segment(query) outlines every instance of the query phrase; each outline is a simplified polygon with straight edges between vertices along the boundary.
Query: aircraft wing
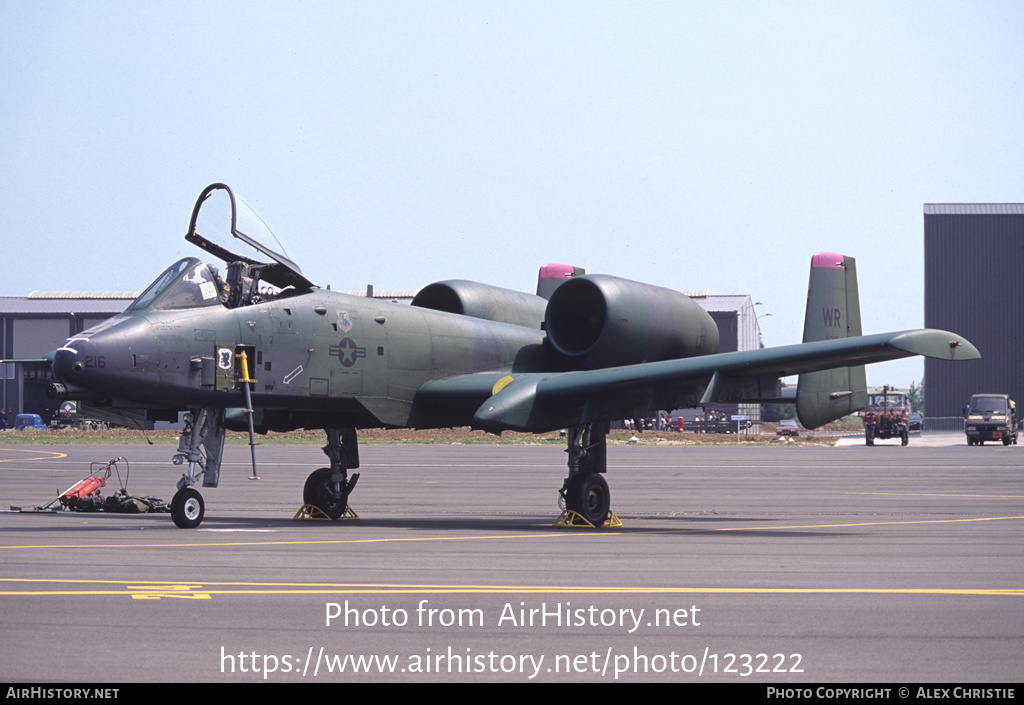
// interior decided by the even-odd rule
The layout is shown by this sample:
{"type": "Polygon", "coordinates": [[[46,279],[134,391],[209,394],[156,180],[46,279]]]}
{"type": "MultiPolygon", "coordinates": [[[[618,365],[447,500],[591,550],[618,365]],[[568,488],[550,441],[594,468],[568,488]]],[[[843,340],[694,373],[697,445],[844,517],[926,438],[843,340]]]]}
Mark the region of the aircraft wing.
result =
{"type": "MultiPolygon", "coordinates": [[[[781,377],[923,355],[939,359],[960,360],[980,358],[978,350],[961,336],[941,330],[921,329],[742,351],[584,371],[510,374],[481,373],[428,382],[417,393],[417,403],[428,409],[473,409],[472,426],[494,432],[506,430],[541,432],[586,423],[651,415],[659,409],[685,408],[708,403],[750,403],[780,401],[778,389],[781,377]]],[[[840,396],[847,390],[834,390],[840,396]]]]}

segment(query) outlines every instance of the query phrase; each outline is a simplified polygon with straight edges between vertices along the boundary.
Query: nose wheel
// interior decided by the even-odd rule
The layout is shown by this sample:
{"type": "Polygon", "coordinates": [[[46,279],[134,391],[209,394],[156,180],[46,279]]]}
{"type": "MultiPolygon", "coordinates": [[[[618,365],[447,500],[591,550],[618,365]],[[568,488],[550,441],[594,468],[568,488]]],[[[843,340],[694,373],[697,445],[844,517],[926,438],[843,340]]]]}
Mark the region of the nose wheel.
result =
{"type": "Polygon", "coordinates": [[[185,487],[176,492],[172,499],[171,506],[171,513],[174,524],[180,528],[196,528],[201,523],[204,516],[205,508],[204,501],[201,494],[196,490],[190,487],[185,487]]]}

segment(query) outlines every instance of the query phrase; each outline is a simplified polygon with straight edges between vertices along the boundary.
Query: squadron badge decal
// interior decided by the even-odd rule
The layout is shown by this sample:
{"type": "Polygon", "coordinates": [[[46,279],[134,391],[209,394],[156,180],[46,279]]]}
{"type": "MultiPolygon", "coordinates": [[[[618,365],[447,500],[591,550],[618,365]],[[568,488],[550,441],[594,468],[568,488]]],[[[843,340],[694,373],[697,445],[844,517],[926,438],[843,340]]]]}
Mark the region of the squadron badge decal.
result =
{"type": "Polygon", "coordinates": [[[219,368],[223,370],[231,370],[233,366],[233,351],[229,348],[219,348],[217,351],[217,363],[219,368]]]}

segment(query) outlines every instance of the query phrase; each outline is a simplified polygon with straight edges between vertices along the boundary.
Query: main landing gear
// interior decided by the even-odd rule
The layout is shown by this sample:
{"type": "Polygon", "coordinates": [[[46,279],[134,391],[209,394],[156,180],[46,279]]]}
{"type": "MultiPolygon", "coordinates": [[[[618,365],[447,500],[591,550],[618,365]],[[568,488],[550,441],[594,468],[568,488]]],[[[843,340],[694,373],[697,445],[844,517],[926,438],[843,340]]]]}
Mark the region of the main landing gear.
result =
{"type": "MultiPolygon", "coordinates": [[[[217,487],[225,437],[224,410],[207,407],[193,410],[184,416],[185,426],[179,438],[179,445],[172,462],[177,465],[188,465],[187,471],[177,483],[178,489],[171,501],[171,518],[179,528],[197,528],[204,518],[205,507],[202,495],[192,487],[201,477],[203,487],[217,487]]],[[[354,428],[327,428],[328,443],[323,449],[330,460],[330,466],[315,470],[306,481],[303,492],[304,503],[315,507],[333,520],[343,516],[348,506],[348,499],[359,477],[358,472],[349,476],[348,470],[358,468],[359,462],[356,432],[354,428]]]]}
{"type": "Polygon", "coordinates": [[[568,462],[569,472],[560,491],[560,497],[567,511],[573,513],[594,527],[601,527],[610,516],[610,491],[603,476],[607,468],[607,448],[606,443],[607,425],[603,423],[580,424],[568,430],[568,462]]]}
{"type": "MultiPolygon", "coordinates": [[[[188,464],[187,471],[178,482],[178,490],[171,501],[171,514],[175,524],[181,528],[196,528],[202,521],[206,510],[202,496],[193,486],[202,477],[204,487],[217,487],[225,437],[224,410],[207,407],[194,410],[185,415],[185,424],[173,462],[179,465],[188,464]]],[[[586,423],[568,429],[568,472],[559,494],[570,517],[567,524],[578,526],[577,519],[597,528],[616,519],[610,509],[610,492],[604,476],[607,469],[607,423],[586,423]]],[[[303,502],[314,507],[333,520],[341,518],[348,508],[348,499],[358,480],[360,474],[348,472],[359,467],[357,438],[355,428],[326,428],[328,443],[323,449],[330,461],[330,466],[317,469],[308,476],[303,489],[303,502]]]]}
{"type": "Polygon", "coordinates": [[[359,462],[356,432],[354,428],[330,428],[326,430],[328,444],[322,449],[330,460],[330,467],[319,468],[309,475],[304,485],[303,494],[304,504],[316,507],[332,520],[336,520],[343,516],[348,506],[348,498],[357,483],[359,474],[355,473],[349,478],[348,470],[358,468],[359,462]]]}

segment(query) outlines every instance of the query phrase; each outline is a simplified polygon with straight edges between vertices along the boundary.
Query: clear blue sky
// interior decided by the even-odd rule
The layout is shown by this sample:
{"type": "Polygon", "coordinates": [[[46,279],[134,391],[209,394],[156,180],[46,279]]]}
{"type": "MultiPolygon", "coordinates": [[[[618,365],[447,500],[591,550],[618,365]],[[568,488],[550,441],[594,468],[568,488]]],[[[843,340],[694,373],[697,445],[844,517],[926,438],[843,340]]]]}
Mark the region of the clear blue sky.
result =
{"type": "MultiPolygon", "coordinates": [[[[208,182],[226,181],[270,221],[311,280],[338,289],[412,289],[452,276],[530,291],[540,264],[561,262],[674,288],[750,294],[774,315],[761,320],[766,345],[799,342],[810,255],[828,249],[857,257],[866,333],[918,327],[923,323],[923,204],[927,202],[1024,202],[1024,2],[642,2],[401,2],[61,1],[0,0],[0,228],[4,243],[0,295],[25,295],[34,290],[140,290],[174,259],[199,252],[182,240],[194,200],[208,182]]],[[[907,384],[923,375],[920,361],[869,367],[869,384],[907,384]]]]}

